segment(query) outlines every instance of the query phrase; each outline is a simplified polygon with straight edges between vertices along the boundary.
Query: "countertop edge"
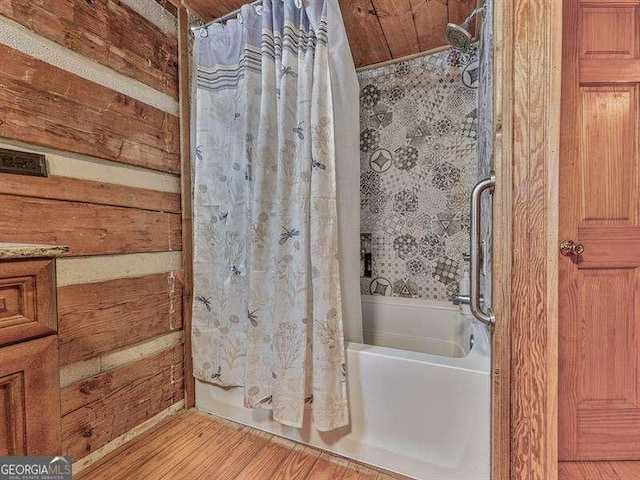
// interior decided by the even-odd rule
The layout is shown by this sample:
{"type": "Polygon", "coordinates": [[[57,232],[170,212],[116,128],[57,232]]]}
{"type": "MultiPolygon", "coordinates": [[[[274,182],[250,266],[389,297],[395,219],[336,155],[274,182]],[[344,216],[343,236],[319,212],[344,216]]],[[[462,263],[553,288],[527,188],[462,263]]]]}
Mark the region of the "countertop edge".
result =
{"type": "Polygon", "coordinates": [[[0,260],[34,258],[54,258],[69,252],[69,247],[56,245],[20,244],[0,243],[0,260]]]}

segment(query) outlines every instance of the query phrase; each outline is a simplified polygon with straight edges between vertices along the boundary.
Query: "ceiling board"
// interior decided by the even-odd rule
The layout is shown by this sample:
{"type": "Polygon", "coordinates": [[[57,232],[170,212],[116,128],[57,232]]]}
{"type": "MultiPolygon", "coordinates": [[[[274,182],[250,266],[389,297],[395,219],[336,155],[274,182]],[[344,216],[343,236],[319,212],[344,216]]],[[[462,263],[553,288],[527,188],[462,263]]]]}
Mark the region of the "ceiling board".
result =
{"type": "MultiPolygon", "coordinates": [[[[445,45],[444,36],[447,22],[461,23],[476,5],[478,0],[339,0],[356,67],[361,67],[430,50],[445,45]]],[[[183,4],[193,10],[197,15],[206,20],[218,17],[237,8],[251,0],[182,0],[183,4]]]]}
{"type": "Polygon", "coordinates": [[[371,0],[350,0],[341,2],[341,6],[344,23],[349,38],[349,42],[356,67],[382,62],[393,58],[387,42],[381,25],[371,0]],[[357,40],[355,40],[354,34],[349,32],[357,32],[357,40]]]}
{"type": "Polygon", "coordinates": [[[223,15],[233,9],[227,5],[221,0],[184,0],[183,4],[204,20],[209,20],[223,15]]]}
{"type": "Polygon", "coordinates": [[[419,48],[418,38],[414,21],[410,0],[372,0],[376,14],[381,26],[390,51],[393,58],[398,58],[418,52],[419,48]]]}
{"type": "Polygon", "coordinates": [[[418,39],[419,51],[427,51],[444,45],[444,37],[447,23],[449,18],[447,0],[411,0],[411,6],[418,39]]]}

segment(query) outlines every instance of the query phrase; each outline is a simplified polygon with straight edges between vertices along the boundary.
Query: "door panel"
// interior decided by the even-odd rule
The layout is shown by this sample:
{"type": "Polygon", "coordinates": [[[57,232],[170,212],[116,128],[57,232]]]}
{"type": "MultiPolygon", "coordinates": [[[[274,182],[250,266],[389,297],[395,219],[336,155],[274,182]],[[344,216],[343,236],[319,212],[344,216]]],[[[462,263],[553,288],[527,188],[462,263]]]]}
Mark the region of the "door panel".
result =
{"type": "Polygon", "coordinates": [[[603,59],[618,58],[635,58],[636,9],[633,5],[610,7],[603,5],[589,6],[581,7],[580,48],[579,53],[581,59],[599,58],[603,59]]]}
{"type": "Polygon", "coordinates": [[[559,471],[558,480],[638,480],[638,464],[635,462],[562,462],[559,466],[559,471]]]}
{"type": "Polygon", "coordinates": [[[572,240],[584,246],[584,253],[560,258],[559,287],[559,453],[561,478],[604,480],[623,478],[630,472],[633,477],[640,479],[640,280],[640,160],[638,154],[640,59],[637,43],[640,36],[640,2],[586,2],[564,0],[562,121],[560,179],[560,240],[572,240]]]}
{"type": "Polygon", "coordinates": [[[24,377],[22,373],[17,373],[0,378],[0,456],[8,456],[6,455],[18,456],[26,454],[25,445],[25,416],[23,399],[25,394],[24,387],[24,377]]]}
{"type": "Polygon", "coordinates": [[[640,438],[640,411],[632,405],[619,405],[615,407],[608,406],[600,408],[581,408],[578,413],[578,459],[583,460],[638,460],[637,446],[640,438]]]}
{"type": "Polygon", "coordinates": [[[17,260],[3,261],[0,273],[0,347],[37,337],[57,333],[57,323],[55,301],[55,272],[53,260],[37,259],[17,260]]]}
{"type": "Polygon", "coordinates": [[[580,178],[581,210],[580,226],[603,224],[614,225],[636,225],[637,193],[635,150],[635,134],[637,127],[637,85],[625,86],[606,85],[581,87],[582,113],[581,148],[579,171],[580,178]]]}
{"type": "Polygon", "coordinates": [[[577,366],[580,373],[578,385],[578,414],[585,409],[596,409],[611,407],[621,408],[634,405],[636,399],[635,344],[634,338],[635,318],[635,294],[637,270],[629,269],[589,269],[578,273],[578,283],[580,290],[579,326],[581,331],[575,341],[577,366]]]}
{"type": "Polygon", "coordinates": [[[60,395],[59,382],[58,339],[56,335],[5,347],[0,349],[0,455],[60,455],[60,395]]]}

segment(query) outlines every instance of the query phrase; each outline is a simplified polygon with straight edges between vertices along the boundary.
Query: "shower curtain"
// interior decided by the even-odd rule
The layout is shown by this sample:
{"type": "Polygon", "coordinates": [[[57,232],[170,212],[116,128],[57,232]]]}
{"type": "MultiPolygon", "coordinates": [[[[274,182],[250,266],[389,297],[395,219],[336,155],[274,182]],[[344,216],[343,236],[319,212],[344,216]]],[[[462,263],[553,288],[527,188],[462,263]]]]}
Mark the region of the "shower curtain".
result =
{"type": "Polygon", "coordinates": [[[359,251],[358,86],[337,0],[264,0],[262,7],[243,6],[237,20],[211,25],[205,37],[196,34],[197,91],[196,98],[194,225],[195,236],[194,267],[193,351],[194,373],[197,379],[227,387],[243,387],[246,408],[272,408],[274,419],[284,425],[302,427],[305,407],[311,408],[314,425],[323,432],[348,424],[343,322],[348,318],[353,331],[348,338],[362,341],[358,280],[359,251]]]}

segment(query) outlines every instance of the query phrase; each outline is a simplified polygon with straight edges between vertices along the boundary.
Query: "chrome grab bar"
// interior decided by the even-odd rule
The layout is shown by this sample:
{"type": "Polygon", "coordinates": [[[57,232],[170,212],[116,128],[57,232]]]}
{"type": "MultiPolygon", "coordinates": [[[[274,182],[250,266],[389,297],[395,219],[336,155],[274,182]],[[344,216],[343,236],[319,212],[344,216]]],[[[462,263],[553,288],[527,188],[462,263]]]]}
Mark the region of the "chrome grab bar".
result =
{"type": "Polygon", "coordinates": [[[480,278],[481,232],[481,198],[484,191],[488,190],[493,193],[496,181],[495,174],[491,173],[490,177],[480,181],[473,189],[471,197],[471,245],[470,274],[470,308],[471,312],[475,318],[484,324],[490,326],[494,325],[496,320],[494,315],[489,307],[485,312],[482,305],[482,297],[480,293],[480,278]]]}

